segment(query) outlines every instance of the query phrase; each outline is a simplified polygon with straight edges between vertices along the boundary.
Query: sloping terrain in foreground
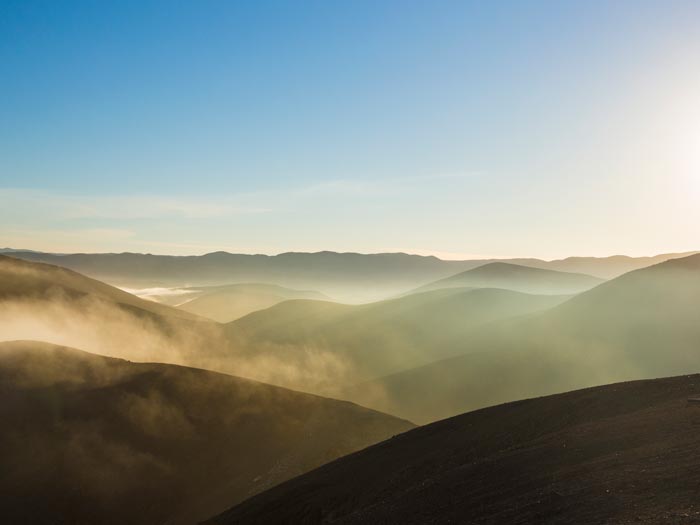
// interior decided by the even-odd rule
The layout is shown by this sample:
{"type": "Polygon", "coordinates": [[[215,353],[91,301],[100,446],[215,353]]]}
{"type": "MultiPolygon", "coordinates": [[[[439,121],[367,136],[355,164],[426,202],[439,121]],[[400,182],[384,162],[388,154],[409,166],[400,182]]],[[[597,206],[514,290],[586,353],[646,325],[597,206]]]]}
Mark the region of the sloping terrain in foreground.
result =
{"type": "Polygon", "coordinates": [[[250,499],[211,521],[216,524],[395,524],[555,524],[700,523],[700,403],[690,404],[687,398],[700,394],[700,375],[615,384],[486,408],[422,427],[319,468],[250,499]]]}
{"type": "Polygon", "coordinates": [[[411,423],[348,403],[305,394],[231,376],[171,365],[135,363],[37,342],[8,342],[0,345],[0,522],[16,524],[189,524],[206,519],[249,496],[331,460],[412,428],[411,423]]]}

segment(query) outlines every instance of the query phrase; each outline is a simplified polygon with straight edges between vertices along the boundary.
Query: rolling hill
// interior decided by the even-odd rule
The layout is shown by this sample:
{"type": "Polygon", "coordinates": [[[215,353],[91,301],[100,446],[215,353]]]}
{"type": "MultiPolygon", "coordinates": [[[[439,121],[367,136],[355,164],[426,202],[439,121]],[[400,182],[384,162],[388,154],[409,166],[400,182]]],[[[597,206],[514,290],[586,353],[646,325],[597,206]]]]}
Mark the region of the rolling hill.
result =
{"type": "Polygon", "coordinates": [[[561,295],[578,293],[589,289],[600,284],[604,280],[588,275],[549,270],[500,262],[493,262],[423,286],[415,290],[418,292],[449,288],[469,287],[476,288],[499,288],[535,294],[557,294],[561,295]]]}
{"type": "Polygon", "coordinates": [[[348,388],[343,395],[359,403],[420,422],[432,421],[473,409],[522,398],[624,380],[656,377],[700,371],[700,254],[631,272],[579,295],[550,310],[521,319],[500,321],[475,331],[461,341],[463,355],[436,362],[348,388]]]}
{"type": "Polygon", "coordinates": [[[334,459],[412,428],[408,422],[348,403],[309,395],[235,377],[173,365],[133,363],[48,344],[24,341],[0,343],[0,481],[0,512],[4,523],[158,524],[193,524],[217,513],[251,495],[334,459]]]}
{"type": "Polygon", "coordinates": [[[616,384],[512,403],[472,412],[422,427],[333,462],[254,497],[206,523],[218,525],[275,523],[304,524],[336,523],[346,525],[366,523],[436,524],[449,523],[492,524],[518,524],[649,523],[691,524],[700,521],[697,488],[700,483],[700,405],[689,405],[687,399],[700,393],[700,375],[616,384]]]}
{"type": "Polygon", "coordinates": [[[230,322],[256,311],[265,309],[287,300],[300,299],[329,300],[329,298],[319,292],[290,289],[276,285],[253,283],[205,287],[192,287],[182,289],[177,306],[178,309],[182,310],[223,323],[230,322]]]}
{"type": "Polygon", "coordinates": [[[338,386],[378,377],[459,353],[462,339],[476,327],[504,318],[529,314],[555,306],[565,300],[565,296],[537,296],[496,289],[449,289],[422,293],[364,305],[346,305],[328,302],[303,300],[287,301],[265,310],[251,314],[226,326],[226,334],[239,355],[245,354],[254,370],[246,375],[270,382],[332,395],[338,386]]]}

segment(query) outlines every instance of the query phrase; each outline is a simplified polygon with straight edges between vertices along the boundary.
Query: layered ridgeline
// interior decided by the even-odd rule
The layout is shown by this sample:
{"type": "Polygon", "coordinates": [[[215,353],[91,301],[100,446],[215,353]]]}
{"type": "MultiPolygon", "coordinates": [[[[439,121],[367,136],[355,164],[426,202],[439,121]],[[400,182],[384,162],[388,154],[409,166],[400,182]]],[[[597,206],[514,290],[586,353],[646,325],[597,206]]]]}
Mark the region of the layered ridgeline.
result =
{"type": "Polygon", "coordinates": [[[634,523],[698,523],[697,488],[700,484],[700,406],[688,405],[687,398],[700,394],[700,375],[618,384],[503,405],[469,413],[417,429],[334,462],[282,484],[247,501],[209,522],[217,525],[277,523],[313,524],[326,523],[358,524],[373,523],[422,524],[426,523],[533,524],[634,523]]]}
{"type": "Polygon", "coordinates": [[[441,289],[470,287],[479,288],[499,288],[535,294],[575,294],[593,288],[604,281],[592,276],[583,274],[548,270],[501,262],[493,262],[420,287],[415,292],[422,292],[441,289]]]}
{"type": "Polygon", "coordinates": [[[352,384],[421,365],[462,352],[464,339],[475,328],[499,319],[529,314],[560,304],[567,296],[539,296],[498,289],[446,289],[412,295],[365,305],[347,305],[329,302],[304,300],[288,301],[262,311],[251,314],[226,326],[226,333],[241,366],[240,373],[278,384],[331,395],[337,393],[340,386],[352,384]]]}
{"type": "Polygon", "coordinates": [[[463,355],[392,375],[347,389],[344,395],[357,402],[420,422],[432,421],[472,409],[517,399],[628,379],[648,378],[700,371],[700,254],[685,258],[672,260],[644,269],[631,272],[577,296],[550,310],[522,319],[502,321],[474,331],[461,341],[463,355]]]}
{"type": "MultiPolygon", "coordinates": [[[[167,256],[129,253],[113,254],[69,254],[63,255],[21,251],[12,253],[13,257],[63,266],[120,287],[137,288],[199,286],[258,282],[276,284],[296,289],[316,290],[342,301],[369,301],[383,299],[497,260],[493,259],[483,260],[446,261],[437,258],[399,253],[368,254],[324,252],[312,253],[286,253],[274,256],[236,254],[217,252],[199,256],[167,256]]],[[[527,266],[562,271],[584,273],[606,279],[618,276],[623,273],[684,255],[680,254],[665,254],[652,257],[633,258],[622,256],[599,258],[574,257],[561,260],[547,261],[536,259],[511,259],[500,261],[527,266]]]]}
{"type": "Polygon", "coordinates": [[[275,285],[260,283],[245,283],[229,285],[200,287],[189,287],[170,289],[149,289],[145,291],[135,291],[139,296],[174,306],[181,310],[224,323],[233,321],[255,311],[271,307],[284,301],[296,299],[330,300],[328,297],[318,292],[306,290],[297,290],[275,285]]]}
{"type": "Polygon", "coordinates": [[[198,365],[204,365],[213,359],[218,360],[226,351],[218,324],[182,310],[140,298],[116,288],[61,267],[0,256],[0,340],[37,339],[80,348],[97,353],[131,359],[198,365]]]}
{"type": "Polygon", "coordinates": [[[254,494],[336,458],[412,428],[411,423],[348,403],[309,395],[217,373],[171,365],[131,363],[37,342],[0,342],[0,484],[2,520],[7,523],[195,524],[254,494]]]}

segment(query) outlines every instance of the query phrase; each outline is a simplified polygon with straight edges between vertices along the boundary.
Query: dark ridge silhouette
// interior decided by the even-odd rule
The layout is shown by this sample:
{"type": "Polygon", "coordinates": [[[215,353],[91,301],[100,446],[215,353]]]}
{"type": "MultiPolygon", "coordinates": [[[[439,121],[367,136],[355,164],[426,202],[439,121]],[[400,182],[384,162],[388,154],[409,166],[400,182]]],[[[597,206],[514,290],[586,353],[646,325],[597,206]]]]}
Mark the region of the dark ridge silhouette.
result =
{"type": "Polygon", "coordinates": [[[622,383],[511,403],[468,413],[422,427],[338,460],[256,496],[206,523],[215,525],[276,524],[427,524],[459,523],[480,524],[568,524],[697,523],[700,518],[697,490],[700,483],[700,406],[688,405],[687,398],[700,393],[700,375],[622,383]]]}
{"type": "Polygon", "coordinates": [[[38,342],[0,342],[0,509],[3,523],[56,524],[191,524],[202,520],[258,492],[336,458],[413,428],[408,422],[348,403],[305,394],[227,375],[171,365],[134,363],[38,342]]]}
{"type": "Polygon", "coordinates": [[[575,294],[592,288],[603,282],[603,280],[589,275],[549,270],[501,262],[492,262],[418,288],[416,292],[450,288],[466,287],[481,288],[500,288],[535,294],[575,294]]]}

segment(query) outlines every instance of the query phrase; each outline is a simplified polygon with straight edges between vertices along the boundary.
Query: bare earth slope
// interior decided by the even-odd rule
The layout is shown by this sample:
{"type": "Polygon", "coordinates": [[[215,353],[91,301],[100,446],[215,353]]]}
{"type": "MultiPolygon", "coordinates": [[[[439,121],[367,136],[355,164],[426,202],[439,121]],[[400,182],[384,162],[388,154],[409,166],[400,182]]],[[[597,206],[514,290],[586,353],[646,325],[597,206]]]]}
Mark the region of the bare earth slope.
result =
{"type": "Polygon", "coordinates": [[[61,524],[191,524],[217,513],[251,495],[333,459],[412,428],[411,423],[348,403],[314,396],[222,374],[171,365],[136,363],[103,357],[73,349],[36,342],[0,342],[0,514],[4,523],[61,524]]]}
{"type": "Polygon", "coordinates": [[[645,523],[700,524],[700,503],[697,496],[700,483],[700,407],[687,404],[687,397],[700,394],[700,375],[663,379],[622,383],[511,403],[468,413],[417,429],[331,463],[252,498],[211,521],[217,525],[242,524],[456,524],[619,524],[645,523]]]}

